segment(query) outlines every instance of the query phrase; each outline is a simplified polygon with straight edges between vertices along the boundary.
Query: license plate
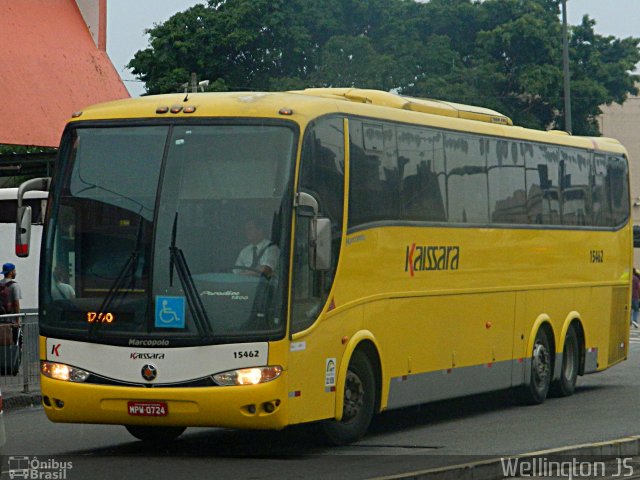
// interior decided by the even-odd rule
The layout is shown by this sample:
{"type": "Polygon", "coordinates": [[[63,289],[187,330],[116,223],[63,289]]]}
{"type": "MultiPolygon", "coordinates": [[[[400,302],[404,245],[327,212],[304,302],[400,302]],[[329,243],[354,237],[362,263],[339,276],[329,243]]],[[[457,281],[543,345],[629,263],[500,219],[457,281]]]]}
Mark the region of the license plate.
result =
{"type": "Polygon", "coordinates": [[[166,402],[128,402],[128,411],[129,415],[134,416],[150,416],[154,417],[167,416],[168,414],[168,406],[166,402]]]}

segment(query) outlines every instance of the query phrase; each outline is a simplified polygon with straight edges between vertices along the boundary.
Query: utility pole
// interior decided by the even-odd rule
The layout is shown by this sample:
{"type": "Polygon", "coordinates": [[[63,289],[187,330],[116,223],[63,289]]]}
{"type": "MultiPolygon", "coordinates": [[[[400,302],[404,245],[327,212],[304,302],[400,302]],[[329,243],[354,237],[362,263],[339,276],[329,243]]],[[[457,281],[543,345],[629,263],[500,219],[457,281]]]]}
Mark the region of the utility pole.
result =
{"type": "Polygon", "coordinates": [[[199,82],[197,80],[197,75],[194,71],[193,73],[191,73],[189,81],[185,83],[181,84],[180,88],[184,89],[185,97],[185,102],[188,98],[188,93],[196,93],[199,91],[204,92],[206,87],[210,84],[209,80],[203,80],[199,82]]]}
{"type": "Polygon", "coordinates": [[[192,72],[191,74],[190,83],[191,91],[192,93],[196,93],[198,90],[197,76],[195,72],[192,72]]]}
{"type": "Polygon", "coordinates": [[[564,98],[565,120],[565,129],[568,133],[572,133],[571,99],[570,84],[569,58],[568,47],[567,9],[566,2],[567,0],[562,0],[562,25],[563,47],[563,66],[564,88],[564,98]]]}

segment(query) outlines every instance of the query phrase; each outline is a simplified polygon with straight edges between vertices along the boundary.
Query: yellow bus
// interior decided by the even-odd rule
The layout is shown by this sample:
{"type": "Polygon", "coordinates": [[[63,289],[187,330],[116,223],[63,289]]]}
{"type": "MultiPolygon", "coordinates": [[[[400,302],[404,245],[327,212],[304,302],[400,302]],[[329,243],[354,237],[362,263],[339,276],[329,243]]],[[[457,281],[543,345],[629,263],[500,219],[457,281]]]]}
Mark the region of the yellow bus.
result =
{"type": "MultiPolygon", "coordinates": [[[[605,369],[627,358],[632,251],[628,167],[625,149],[613,139],[577,137],[516,127],[507,116],[482,108],[359,89],[313,89],[282,93],[205,93],[143,97],[94,106],[74,114],[63,135],[51,186],[40,272],[41,386],[45,413],[52,421],[125,425],[136,438],[153,441],[172,440],[191,425],[252,429],[280,429],[293,424],[321,421],[328,440],[339,445],[363,437],[375,413],[411,405],[494,390],[513,389],[525,403],[542,403],[549,392],[565,396],[574,392],[577,376],[605,369]]],[[[20,206],[16,250],[28,254],[29,208],[20,206]]],[[[46,178],[24,183],[20,192],[47,187],[46,178]]]]}

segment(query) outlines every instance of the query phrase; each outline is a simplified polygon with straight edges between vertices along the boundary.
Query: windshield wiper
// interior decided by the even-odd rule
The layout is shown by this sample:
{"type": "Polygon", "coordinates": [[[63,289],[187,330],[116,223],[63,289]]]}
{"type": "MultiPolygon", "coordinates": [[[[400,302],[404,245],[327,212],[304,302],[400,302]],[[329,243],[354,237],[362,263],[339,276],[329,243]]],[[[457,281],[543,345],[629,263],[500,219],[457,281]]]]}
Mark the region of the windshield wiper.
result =
{"type": "Polygon", "coordinates": [[[137,271],[141,248],[143,223],[142,217],[139,217],[138,229],[135,248],[131,253],[117,275],[116,279],[108,291],[98,310],[98,314],[95,322],[91,323],[89,329],[89,338],[93,336],[101,323],[100,320],[107,312],[113,301],[120,292],[126,278],[130,276],[131,280],[129,286],[125,291],[132,291],[135,287],[135,273],[137,271]]]}
{"type": "Polygon", "coordinates": [[[195,284],[182,250],[176,246],[176,240],[178,216],[178,212],[176,212],[173,225],[172,232],[171,244],[169,248],[170,252],[170,286],[173,286],[173,275],[174,267],[176,268],[180,282],[185,293],[186,299],[193,316],[197,330],[208,339],[212,336],[209,319],[195,284]]]}

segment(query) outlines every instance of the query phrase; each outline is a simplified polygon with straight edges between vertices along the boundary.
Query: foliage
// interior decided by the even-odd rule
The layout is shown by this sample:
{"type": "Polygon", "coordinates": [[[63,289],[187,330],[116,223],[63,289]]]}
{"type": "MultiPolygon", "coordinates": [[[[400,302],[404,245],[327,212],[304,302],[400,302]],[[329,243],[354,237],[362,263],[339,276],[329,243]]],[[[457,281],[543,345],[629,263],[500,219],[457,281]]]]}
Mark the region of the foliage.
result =
{"type": "MultiPolygon", "coordinates": [[[[129,66],[146,85],[148,93],[180,91],[192,72],[211,80],[208,90],[285,90],[325,86],[352,86],[396,91],[404,94],[486,106],[512,117],[517,124],[534,128],[563,128],[564,114],[562,61],[562,35],[559,0],[431,0],[427,3],[405,0],[209,0],[207,5],[197,5],[148,30],[150,46],[136,53],[129,66]]],[[[598,134],[597,118],[601,105],[624,101],[628,94],[636,94],[638,77],[630,72],[640,60],[639,38],[619,39],[595,33],[595,21],[585,16],[581,24],[570,28],[570,45],[573,130],[578,134],[598,134]]]]}
{"type": "Polygon", "coordinates": [[[0,144],[0,155],[23,155],[45,153],[54,154],[57,150],[56,148],[46,147],[28,146],[10,145],[6,145],[0,144]]]}

